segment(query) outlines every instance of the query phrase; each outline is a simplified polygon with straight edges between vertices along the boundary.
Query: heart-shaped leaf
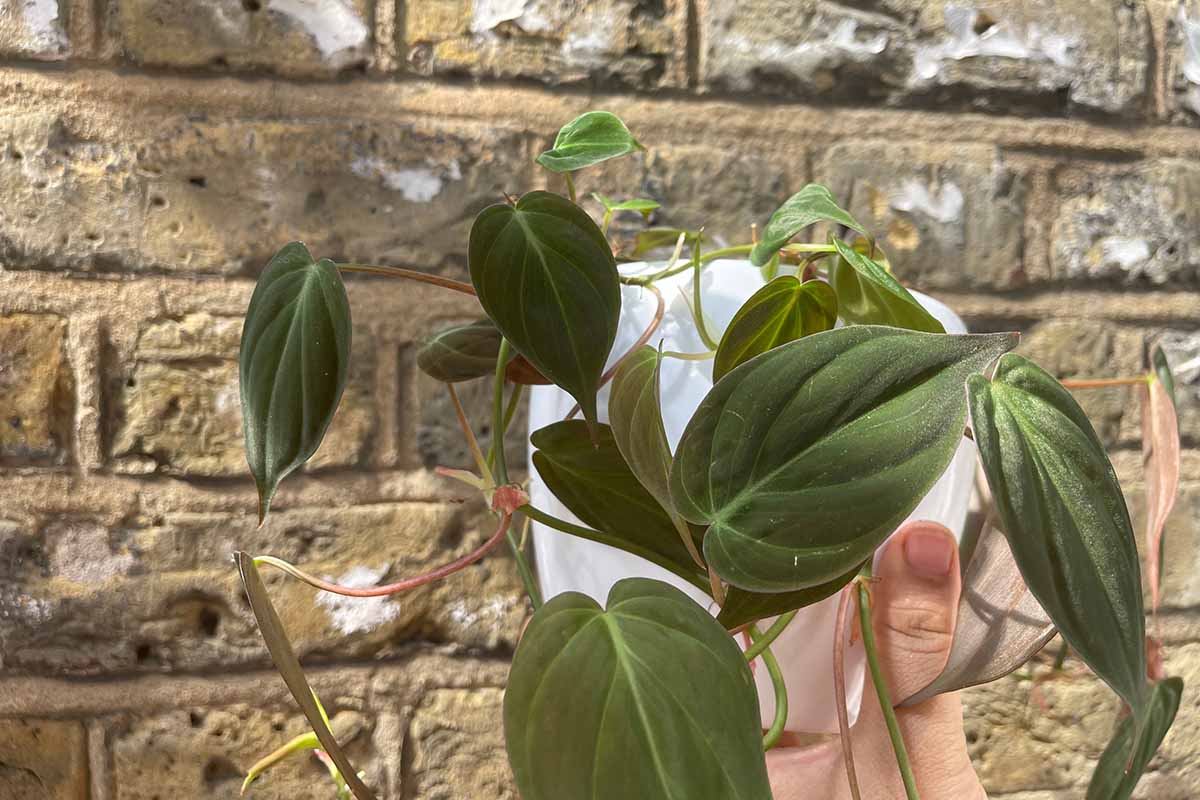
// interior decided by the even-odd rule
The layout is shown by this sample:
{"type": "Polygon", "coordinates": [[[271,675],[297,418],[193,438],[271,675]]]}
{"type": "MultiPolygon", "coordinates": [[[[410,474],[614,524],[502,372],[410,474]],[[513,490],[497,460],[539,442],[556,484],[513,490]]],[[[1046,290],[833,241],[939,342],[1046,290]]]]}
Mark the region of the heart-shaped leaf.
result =
{"type": "Polygon", "coordinates": [[[554,597],[534,615],[515,654],[504,701],[504,722],[507,750],[519,793],[524,800],[610,800],[621,797],[642,800],[770,800],[757,698],[751,673],[734,640],[698,604],[665,583],[643,579],[619,581],[609,594],[606,611],[587,596],[571,592],[554,597]]]}
{"type": "Polygon", "coordinates": [[[734,630],[748,623],[779,615],[814,604],[833,595],[849,583],[860,571],[863,565],[859,564],[843,575],[829,582],[797,591],[777,593],[754,593],[732,586],[727,589],[725,601],[722,605],[717,620],[727,629],[734,630]]]}
{"type": "Polygon", "coordinates": [[[539,475],[553,494],[584,523],[608,535],[612,539],[609,543],[639,555],[649,550],[674,566],[673,571],[687,575],[696,573],[696,568],[669,516],[659,503],[641,484],[621,455],[610,427],[602,424],[595,427],[595,445],[582,420],[568,420],[555,423],[533,433],[530,440],[535,450],[531,458],[539,475]]]}
{"type": "Polygon", "coordinates": [[[1122,720],[1100,759],[1094,772],[1086,794],[1086,800],[1128,800],[1153,756],[1158,749],[1173,723],[1179,707],[1183,688],[1182,678],[1174,677],[1155,683],[1139,736],[1134,717],[1129,716],[1122,720]]]}
{"type": "MultiPolygon", "coordinates": [[[[437,380],[448,383],[460,382],[494,374],[502,336],[490,319],[485,318],[467,325],[454,326],[431,336],[423,342],[417,352],[417,364],[420,369],[437,380]]],[[[510,360],[517,354],[510,350],[510,360]]]]}
{"type": "Polygon", "coordinates": [[[966,411],[963,381],[1015,345],[1016,335],[931,335],[884,327],[855,326],[816,334],[775,348],[731,371],[714,386],[691,419],[677,448],[671,475],[671,496],[676,509],[689,521],[710,525],[703,544],[707,562],[729,583],[754,592],[787,592],[832,582],[866,559],[913,509],[947,467],[963,435],[966,411]]]}
{"type": "Polygon", "coordinates": [[[838,239],[833,239],[839,255],[830,266],[830,281],[838,297],[840,316],[848,322],[858,324],[880,324],[934,333],[944,333],[943,325],[919,304],[913,296],[882,266],[854,247],[838,239]]]}
{"type": "Polygon", "coordinates": [[[937,695],[993,681],[1019,668],[1037,653],[1056,634],[1053,624],[1026,586],[1003,534],[996,526],[985,525],[965,571],[951,650],[945,668],[931,684],[905,701],[904,705],[915,705],[937,695]]]}
{"type": "Polygon", "coordinates": [[[1007,354],[1000,361],[992,380],[976,374],[967,383],[974,437],[1000,519],[1023,579],[1074,652],[1139,714],[1147,700],[1144,618],[1139,565],[1130,519],[1117,477],[1090,422],[1070,393],[1048,373],[1022,356],[1007,354]]]}
{"type": "Polygon", "coordinates": [[[560,129],[552,148],[537,157],[537,163],[556,173],[569,172],[593,165],[609,159],[622,156],[645,149],[632,135],[621,119],[607,111],[591,111],[578,117],[560,129]]]}
{"type": "Polygon", "coordinates": [[[293,242],[278,251],[261,274],[247,309],[239,353],[240,393],[247,461],[258,487],[260,524],[265,517],[279,482],[315,454],[333,417],[345,386],[351,341],[351,322],[348,298],[337,268],[328,258],[315,262],[304,244],[293,242]]]}
{"type": "Polygon", "coordinates": [[[1167,385],[1157,374],[1152,376],[1148,384],[1140,386],[1142,427],[1142,445],[1146,499],[1146,548],[1147,582],[1150,590],[1152,611],[1157,612],[1160,603],[1163,533],[1177,497],[1180,477],[1180,441],[1176,409],[1167,385]]]}
{"type": "Polygon", "coordinates": [[[507,339],[537,370],[574,396],[588,421],[596,421],[596,394],[607,358],[615,338],[621,302],[619,278],[610,248],[599,228],[578,206],[556,194],[540,191],[525,194],[515,206],[496,204],[482,211],[473,224],[469,244],[469,264],[472,281],[484,310],[507,339]]]}
{"type": "Polygon", "coordinates": [[[762,238],[753,248],[750,258],[753,265],[762,267],[792,238],[808,227],[818,222],[826,221],[845,226],[861,233],[866,233],[861,225],[847,212],[838,205],[827,187],[817,184],[808,184],[790,198],[772,215],[763,232],[762,238]]]}
{"type": "Polygon", "coordinates": [[[713,381],[717,381],[733,368],[757,355],[796,339],[833,328],[838,318],[837,296],[829,284],[819,280],[801,281],[793,276],[782,276],[772,280],[752,295],[738,310],[726,330],[717,349],[713,366],[713,381]]]}

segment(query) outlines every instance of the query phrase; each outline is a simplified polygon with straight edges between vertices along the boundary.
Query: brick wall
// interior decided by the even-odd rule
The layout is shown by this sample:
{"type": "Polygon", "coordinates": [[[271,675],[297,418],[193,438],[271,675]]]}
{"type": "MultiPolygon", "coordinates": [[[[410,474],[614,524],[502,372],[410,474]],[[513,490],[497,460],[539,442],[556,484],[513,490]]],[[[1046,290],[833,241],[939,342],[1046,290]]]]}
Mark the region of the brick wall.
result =
{"type": "MultiPolygon", "coordinates": [[[[810,0],[0,0],[0,796],[109,799],[235,797],[242,769],[304,727],[260,644],[227,555],[236,548],[273,553],[343,580],[410,574],[481,542],[475,507],[458,505],[427,468],[465,463],[442,393],[413,370],[413,339],[439,324],[472,317],[470,301],[419,286],[351,278],[356,331],[353,376],[328,440],[304,474],[285,482],[269,525],[257,532],[241,445],[235,361],[241,317],[257,271],[284,241],[304,239],[319,256],[396,264],[461,276],[472,215],[501,195],[549,185],[532,161],[562,123],[590,106],[617,111],[651,151],[581,176],[582,190],[643,195],[664,202],[657,223],[697,225],[736,241],[807,180],[826,181],[885,242],[899,275],[951,303],[976,330],[1021,329],[1024,350],[1063,377],[1140,372],[1150,344],[1161,341],[1180,378],[1185,489],[1167,531],[1165,609],[1157,625],[1168,646],[1168,669],[1189,681],[1179,719],[1139,797],[1200,797],[1200,276],[1200,8],[1179,2],[999,0],[983,5],[887,0],[840,4],[810,0]]],[[[370,780],[392,799],[512,797],[497,718],[506,665],[525,612],[512,563],[497,555],[437,586],[375,603],[328,603],[294,582],[269,579],[286,625],[370,780]]],[[[968,694],[969,741],[992,796],[1016,800],[1078,797],[1117,712],[1112,695],[1082,675],[1038,684],[1016,677],[968,694]]],[[[1138,408],[1127,391],[1112,389],[1081,398],[1109,446],[1136,513],[1141,504],[1138,408]]],[[[329,797],[315,765],[298,761],[280,768],[254,792],[259,798],[329,797]]]]}

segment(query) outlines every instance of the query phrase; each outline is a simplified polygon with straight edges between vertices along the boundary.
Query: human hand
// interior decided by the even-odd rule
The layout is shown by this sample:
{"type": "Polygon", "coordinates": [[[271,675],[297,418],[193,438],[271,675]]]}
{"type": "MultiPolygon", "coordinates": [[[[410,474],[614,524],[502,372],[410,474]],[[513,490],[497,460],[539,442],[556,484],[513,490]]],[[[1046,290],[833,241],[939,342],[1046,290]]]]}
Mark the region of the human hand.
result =
{"type": "MultiPolygon", "coordinates": [[[[933,681],[946,665],[954,632],[961,584],[956,541],[946,528],[933,522],[913,522],[903,527],[886,546],[872,585],[872,618],[882,669],[892,698],[902,701],[933,681]]],[[[896,714],[922,800],[979,800],[987,797],[967,755],[960,698],[957,693],[939,695],[917,706],[896,709],[896,714]]],[[[841,800],[851,797],[840,743],[836,740],[809,747],[777,747],[766,755],[775,800],[841,800]]],[[[854,759],[862,800],[903,800],[905,795],[885,721],[868,672],[858,721],[851,729],[854,759]]]]}

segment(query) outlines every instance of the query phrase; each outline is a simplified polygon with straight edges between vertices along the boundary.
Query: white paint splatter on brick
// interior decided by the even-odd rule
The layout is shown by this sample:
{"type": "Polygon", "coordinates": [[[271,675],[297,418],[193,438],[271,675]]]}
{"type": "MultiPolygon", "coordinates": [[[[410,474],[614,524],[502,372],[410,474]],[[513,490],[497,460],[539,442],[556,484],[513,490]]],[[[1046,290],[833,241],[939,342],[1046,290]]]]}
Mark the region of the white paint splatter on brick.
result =
{"type": "Polygon", "coordinates": [[[367,26],[356,10],[343,0],[269,0],[268,9],[287,16],[299,24],[313,39],[325,59],[335,64],[343,63],[353,59],[356,50],[366,42],[369,34],[367,26]]]}
{"type": "Polygon", "coordinates": [[[67,45],[65,32],[59,20],[59,7],[58,0],[25,0],[21,8],[25,28],[31,42],[37,50],[46,53],[56,53],[64,51],[67,45]]]}
{"type": "Polygon", "coordinates": [[[518,19],[525,12],[526,0],[475,0],[472,7],[470,30],[477,34],[489,31],[504,22],[518,19]]]}
{"type": "Polygon", "coordinates": [[[846,63],[866,63],[885,51],[889,43],[888,34],[880,31],[865,37],[860,35],[858,21],[851,19],[841,19],[826,36],[797,42],[787,39],[774,39],[768,42],[756,41],[741,35],[727,35],[720,49],[711,58],[724,63],[714,68],[738,75],[736,85],[748,89],[753,88],[759,72],[765,71],[791,75],[807,80],[820,71],[834,69],[846,63]]]}
{"type": "MultiPolygon", "coordinates": [[[[345,635],[374,630],[395,618],[400,612],[399,606],[386,597],[370,598],[355,598],[321,591],[317,596],[317,603],[326,610],[334,627],[345,635]]],[[[386,564],[377,569],[361,566],[354,567],[337,579],[324,575],[325,580],[353,588],[365,588],[376,586],[389,569],[386,564]]]]}
{"type": "Polygon", "coordinates": [[[936,194],[932,192],[921,182],[914,180],[908,180],[889,199],[890,206],[899,211],[922,214],[944,224],[952,223],[960,218],[964,207],[964,197],[960,188],[952,182],[946,182],[936,194]]]}
{"type": "Polygon", "coordinates": [[[1186,6],[1182,4],[1178,10],[1177,21],[1183,36],[1183,51],[1182,72],[1189,85],[1182,102],[1194,113],[1200,114],[1200,19],[1191,16],[1186,6]]]}
{"type": "Polygon", "coordinates": [[[382,159],[373,156],[356,158],[350,165],[351,171],[360,177],[379,179],[388,190],[399,192],[406,201],[428,203],[438,196],[444,187],[446,181],[462,180],[461,168],[456,158],[444,167],[430,163],[428,166],[393,169],[382,159]]]}
{"type": "Polygon", "coordinates": [[[127,574],[134,562],[134,557],[128,553],[113,553],[108,543],[107,531],[99,526],[83,524],[64,524],[49,529],[46,535],[54,544],[49,563],[51,575],[78,584],[99,585],[111,578],[127,574]]]}
{"type": "Polygon", "coordinates": [[[1060,67],[1069,68],[1075,65],[1073,50],[1078,44],[1078,39],[1046,31],[1034,24],[1022,29],[1008,21],[998,21],[981,33],[975,32],[980,10],[968,6],[948,5],[944,11],[945,27],[949,37],[935,44],[916,48],[914,52],[914,78],[920,80],[933,80],[938,75],[945,61],[955,61],[978,57],[992,57],[1048,61],[1060,67]]]}
{"type": "Polygon", "coordinates": [[[1142,238],[1122,236],[1107,236],[1100,240],[1103,267],[1115,267],[1125,272],[1141,271],[1150,259],[1152,252],[1149,244],[1142,238]]]}

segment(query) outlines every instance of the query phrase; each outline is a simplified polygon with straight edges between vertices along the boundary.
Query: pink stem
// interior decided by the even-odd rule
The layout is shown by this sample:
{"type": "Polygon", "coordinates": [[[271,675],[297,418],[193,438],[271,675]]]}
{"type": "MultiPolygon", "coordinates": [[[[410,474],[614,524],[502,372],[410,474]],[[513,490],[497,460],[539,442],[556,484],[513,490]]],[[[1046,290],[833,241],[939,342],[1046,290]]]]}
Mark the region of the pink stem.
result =
{"type": "MultiPolygon", "coordinates": [[[[856,773],[848,717],[845,674],[845,629],[852,593],[849,588],[841,591],[835,624],[835,635],[833,655],[833,668],[835,692],[835,702],[839,726],[839,731],[849,787],[854,800],[861,800],[856,773]]],[[[856,581],[850,587],[857,587],[856,581]]]]}
{"type": "Polygon", "coordinates": [[[329,592],[346,596],[367,598],[385,596],[400,593],[444,578],[476,562],[496,547],[503,541],[511,523],[511,514],[505,514],[502,518],[496,532],[482,545],[466,555],[427,573],[387,585],[365,588],[352,588],[331,583],[304,572],[290,564],[269,556],[256,558],[256,562],[269,564],[316,588],[329,592]]]}

